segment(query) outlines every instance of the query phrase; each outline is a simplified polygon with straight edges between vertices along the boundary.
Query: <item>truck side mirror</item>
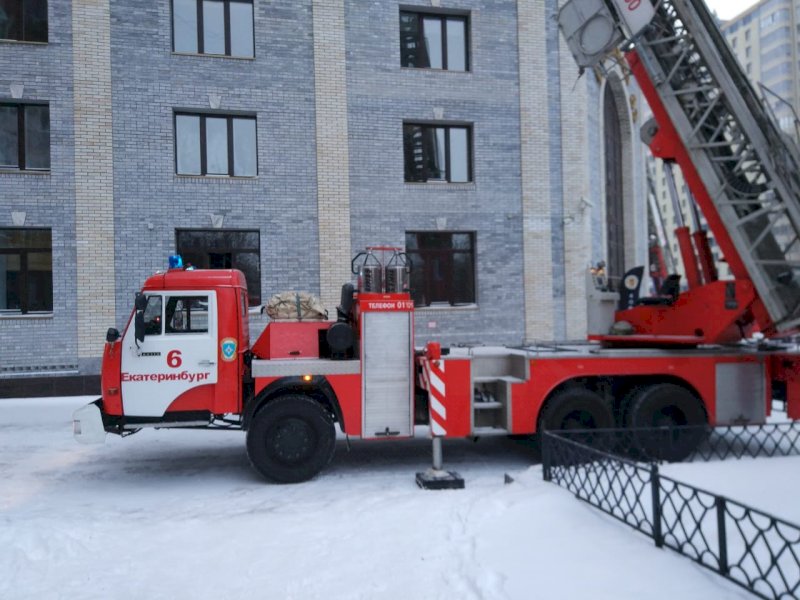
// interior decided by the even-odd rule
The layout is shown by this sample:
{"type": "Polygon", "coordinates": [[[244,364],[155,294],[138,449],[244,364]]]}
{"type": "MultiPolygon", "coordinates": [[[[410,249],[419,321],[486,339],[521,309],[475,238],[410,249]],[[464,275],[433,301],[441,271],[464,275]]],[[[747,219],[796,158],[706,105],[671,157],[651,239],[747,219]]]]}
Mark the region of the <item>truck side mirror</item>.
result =
{"type": "Polygon", "coordinates": [[[137,292],[135,298],[135,308],[137,312],[141,311],[142,312],[144,311],[147,305],[148,299],[146,295],[140,292],[137,292]]]}
{"type": "Polygon", "coordinates": [[[136,341],[139,343],[143,342],[145,338],[145,330],[144,313],[147,303],[147,296],[139,292],[135,298],[135,313],[134,317],[135,337],[136,341]]]}
{"type": "Polygon", "coordinates": [[[144,316],[143,312],[137,310],[134,318],[135,332],[135,337],[136,341],[140,343],[144,341],[145,337],[145,329],[144,316]]]}

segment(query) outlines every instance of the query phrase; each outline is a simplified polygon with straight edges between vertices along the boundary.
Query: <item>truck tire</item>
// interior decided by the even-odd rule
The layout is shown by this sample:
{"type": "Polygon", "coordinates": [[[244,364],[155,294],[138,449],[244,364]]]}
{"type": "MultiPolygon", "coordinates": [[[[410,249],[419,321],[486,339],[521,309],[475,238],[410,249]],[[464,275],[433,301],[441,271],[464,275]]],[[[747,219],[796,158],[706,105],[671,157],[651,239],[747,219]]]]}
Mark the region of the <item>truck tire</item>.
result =
{"type": "Polygon", "coordinates": [[[576,387],[563,390],[547,401],[539,419],[539,430],[605,429],[613,427],[613,416],[610,409],[601,396],[590,390],[576,387]]]}
{"type": "Polygon", "coordinates": [[[626,415],[626,426],[633,429],[633,438],[634,446],[649,459],[679,462],[688,457],[707,436],[707,418],[702,402],[692,392],[678,385],[669,383],[661,383],[640,388],[633,396],[626,415]],[[651,428],[674,428],[678,429],[655,431],[651,428]],[[649,431],[636,431],[642,428],[649,428],[649,431]]]}
{"type": "Polygon", "coordinates": [[[282,396],[269,402],[255,414],[247,434],[247,454],[254,468],[267,479],[279,483],[297,483],[309,480],[331,462],[335,448],[335,430],[332,416],[322,405],[307,396],[297,394],[282,396]]]}

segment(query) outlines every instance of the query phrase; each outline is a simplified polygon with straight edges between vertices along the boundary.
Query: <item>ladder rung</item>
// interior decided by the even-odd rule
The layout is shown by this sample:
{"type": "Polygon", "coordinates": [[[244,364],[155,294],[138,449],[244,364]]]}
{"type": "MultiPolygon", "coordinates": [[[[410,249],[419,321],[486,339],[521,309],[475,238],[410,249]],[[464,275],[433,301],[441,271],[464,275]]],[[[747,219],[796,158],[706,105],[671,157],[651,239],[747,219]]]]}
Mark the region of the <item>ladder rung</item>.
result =
{"type": "Polygon", "coordinates": [[[780,212],[785,212],[786,208],[784,206],[780,206],[776,208],[767,207],[763,207],[747,215],[739,220],[737,224],[741,226],[754,220],[762,216],[773,214],[780,212]]]}

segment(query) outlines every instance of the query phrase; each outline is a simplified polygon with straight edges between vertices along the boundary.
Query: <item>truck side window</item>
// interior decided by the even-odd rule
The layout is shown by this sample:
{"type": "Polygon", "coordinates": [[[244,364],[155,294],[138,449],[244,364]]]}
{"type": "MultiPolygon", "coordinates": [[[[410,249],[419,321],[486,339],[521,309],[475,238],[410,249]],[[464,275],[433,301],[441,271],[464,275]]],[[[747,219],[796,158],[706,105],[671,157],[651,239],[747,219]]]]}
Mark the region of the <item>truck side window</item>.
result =
{"type": "Polygon", "coordinates": [[[149,336],[155,335],[159,335],[163,332],[161,326],[162,320],[162,297],[158,295],[150,295],[144,312],[145,334],[149,336]]]}
{"type": "Polygon", "coordinates": [[[167,299],[165,321],[165,333],[204,333],[208,331],[208,296],[172,296],[167,299]]]}

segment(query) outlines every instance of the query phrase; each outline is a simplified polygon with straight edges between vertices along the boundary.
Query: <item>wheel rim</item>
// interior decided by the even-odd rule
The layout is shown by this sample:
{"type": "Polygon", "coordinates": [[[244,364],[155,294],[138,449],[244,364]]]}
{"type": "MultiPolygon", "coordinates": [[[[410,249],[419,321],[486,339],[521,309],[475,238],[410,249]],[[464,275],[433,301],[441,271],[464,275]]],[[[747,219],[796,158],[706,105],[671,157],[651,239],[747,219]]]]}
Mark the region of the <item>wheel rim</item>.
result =
{"type": "Polygon", "coordinates": [[[305,420],[294,417],[290,417],[282,420],[273,427],[267,437],[267,450],[280,462],[289,465],[295,465],[303,462],[312,456],[316,446],[316,436],[313,429],[305,420]]]}

